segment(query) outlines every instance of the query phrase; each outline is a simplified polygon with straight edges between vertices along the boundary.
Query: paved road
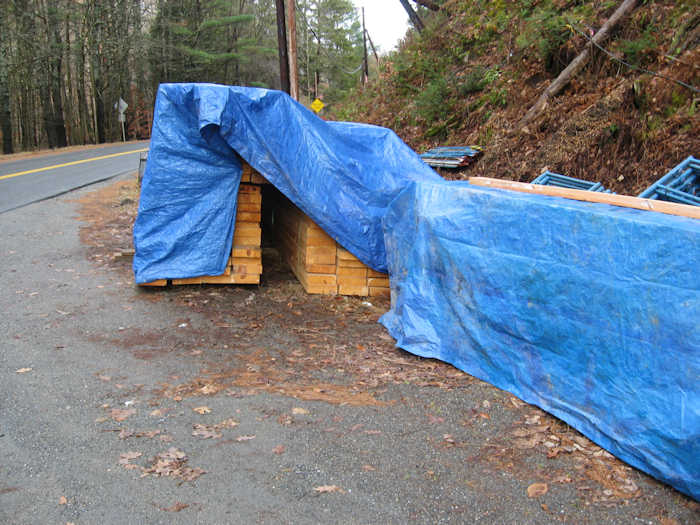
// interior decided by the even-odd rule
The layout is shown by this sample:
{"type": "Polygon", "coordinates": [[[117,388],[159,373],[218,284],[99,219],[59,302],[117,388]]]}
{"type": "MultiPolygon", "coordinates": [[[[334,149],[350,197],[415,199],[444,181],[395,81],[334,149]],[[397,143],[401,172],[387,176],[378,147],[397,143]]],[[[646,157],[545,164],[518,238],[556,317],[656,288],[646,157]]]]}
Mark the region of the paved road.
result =
{"type": "Polygon", "coordinates": [[[44,155],[0,163],[0,213],[21,207],[25,205],[59,195],[78,188],[138,169],[139,153],[148,147],[148,143],[141,141],[68,152],[44,155]]]}

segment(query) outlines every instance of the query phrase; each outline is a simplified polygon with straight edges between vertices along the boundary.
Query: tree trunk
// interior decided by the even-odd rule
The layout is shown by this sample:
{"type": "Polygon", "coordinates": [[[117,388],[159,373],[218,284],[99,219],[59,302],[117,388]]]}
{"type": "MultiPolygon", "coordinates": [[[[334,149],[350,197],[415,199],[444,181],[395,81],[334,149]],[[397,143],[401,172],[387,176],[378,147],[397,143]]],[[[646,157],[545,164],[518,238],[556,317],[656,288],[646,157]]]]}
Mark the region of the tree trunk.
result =
{"type": "Polygon", "coordinates": [[[407,13],[414,27],[420,32],[422,32],[424,28],[424,24],[415,11],[408,2],[408,0],[399,0],[402,5],[407,13]]]}
{"type": "MultiPolygon", "coordinates": [[[[10,108],[9,87],[9,72],[6,63],[8,52],[9,43],[6,39],[7,37],[6,30],[0,33],[0,131],[2,134],[2,154],[8,154],[13,153],[12,128],[12,117],[10,108]]],[[[0,27],[6,28],[8,23],[5,17],[4,11],[0,10],[0,27]]]]}
{"type": "Polygon", "coordinates": [[[535,104],[530,108],[526,114],[518,124],[516,129],[520,130],[526,126],[539,116],[546,107],[550,98],[558,94],[585,65],[591,53],[591,48],[593,44],[600,44],[605,41],[614,27],[637,6],[637,0],[624,0],[623,2],[596,34],[592,37],[592,44],[586,46],[584,50],[567,66],[542,94],[535,104]]]}
{"type": "Polygon", "coordinates": [[[415,3],[425,7],[433,11],[438,11],[440,10],[440,6],[429,0],[414,0],[415,3]]]}

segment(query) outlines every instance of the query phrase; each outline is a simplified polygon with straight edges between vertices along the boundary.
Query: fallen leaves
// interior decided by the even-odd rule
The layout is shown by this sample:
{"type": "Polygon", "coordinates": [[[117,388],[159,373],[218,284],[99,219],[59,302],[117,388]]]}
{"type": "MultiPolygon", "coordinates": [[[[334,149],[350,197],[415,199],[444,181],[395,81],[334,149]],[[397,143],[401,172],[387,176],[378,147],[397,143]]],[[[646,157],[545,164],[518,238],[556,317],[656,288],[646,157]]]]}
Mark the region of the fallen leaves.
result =
{"type": "Polygon", "coordinates": [[[161,430],[155,430],[138,432],[128,429],[122,429],[117,437],[122,440],[134,437],[135,438],[140,438],[144,437],[150,439],[151,439],[160,434],[161,434],[161,430]]]}
{"type": "Polygon", "coordinates": [[[318,493],[333,493],[335,492],[340,493],[344,493],[343,489],[335,485],[323,485],[321,486],[317,486],[312,489],[318,493]]]}
{"type": "Polygon", "coordinates": [[[59,505],[66,505],[68,502],[67,498],[65,496],[61,496],[59,499],[59,505]]]}
{"type": "Polygon", "coordinates": [[[136,413],[136,409],[121,409],[113,408],[110,412],[110,417],[115,421],[120,422],[125,420],[132,415],[136,413]]]}
{"type": "Polygon", "coordinates": [[[295,415],[308,415],[309,413],[309,411],[303,408],[299,407],[294,407],[292,410],[292,414],[295,415]]]}
{"type": "Polygon", "coordinates": [[[201,415],[207,414],[211,413],[211,409],[209,407],[205,406],[199,406],[201,407],[196,407],[192,409],[195,412],[201,415]]]}
{"type": "Polygon", "coordinates": [[[179,502],[176,502],[176,503],[169,507],[158,507],[159,510],[166,512],[179,512],[189,507],[191,505],[179,502]]]}
{"type": "Polygon", "coordinates": [[[278,445],[272,449],[272,453],[279,455],[283,454],[285,451],[285,447],[282,445],[278,445]]]}
{"type": "Polygon", "coordinates": [[[534,483],[527,487],[527,494],[529,498],[537,498],[545,495],[548,491],[548,485],[545,483],[534,483]]]}
{"type": "Polygon", "coordinates": [[[218,429],[225,428],[232,428],[237,427],[239,423],[233,419],[231,418],[227,418],[229,419],[224,420],[216,425],[214,426],[218,429]]]}
{"type": "Polygon", "coordinates": [[[238,437],[234,440],[237,442],[243,442],[251,440],[256,438],[256,435],[243,435],[238,437]]]}
{"type": "Polygon", "coordinates": [[[202,424],[194,424],[193,427],[192,435],[198,437],[205,439],[216,439],[222,437],[222,434],[216,430],[213,426],[210,426],[202,424]]]}
{"type": "Polygon", "coordinates": [[[30,367],[25,367],[27,368],[21,368],[17,370],[16,369],[16,373],[21,374],[27,373],[32,371],[34,369],[30,367]]]}
{"type": "Polygon", "coordinates": [[[135,469],[139,468],[139,466],[131,463],[131,460],[135,459],[142,456],[142,452],[133,451],[120,454],[120,458],[118,464],[122,466],[127,469],[135,469]]]}
{"type": "Polygon", "coordinates": [[[167,451],[159,453],[153,460],[150,467],[142,469],[142,477],[149,475],[153,475],[159,477],[170,477],[180,479],[183,481],[193,481],[206,472],[202,469],[196,468],[192,468],[186,465],[188,458],[184,452],[174,447],[170,447],[167,451]]]}
{"type": "Polygon", "coordinates": [[[591,461],[585,473],[588,478],[598,482],[604,487],[602,501],[612,497],[624,499],[629,499],[638,497],[642,492],[637,485],[628,475],[633,471],[628,467],[609,463],[596,458],[591,461]]]}

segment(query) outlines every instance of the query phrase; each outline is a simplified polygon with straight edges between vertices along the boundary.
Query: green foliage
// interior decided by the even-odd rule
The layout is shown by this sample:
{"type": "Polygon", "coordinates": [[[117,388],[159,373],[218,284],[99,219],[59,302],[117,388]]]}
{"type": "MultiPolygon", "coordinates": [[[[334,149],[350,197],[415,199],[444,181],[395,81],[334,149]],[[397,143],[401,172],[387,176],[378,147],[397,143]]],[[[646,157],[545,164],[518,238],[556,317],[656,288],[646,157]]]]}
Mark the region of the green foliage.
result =
{"type": "Polygon", "coordinates": [[[492,106],[499,107],[506,107],[508,103],[507,94],[508,96],[507,89],[503,88],[498,88],[490,91],[488,95],[488,99],[492,106]]]}
{"type": "Polygon", "coordinates": [[[422,119],[428,123],[432,123],[437,121],[446,119],[451,111],[451,106],[450,102],[451,94],[447,82],[444,77],[439,77],[429,83],[423,91],[416,96],[415,101],[417,112],[422,119]]]}
{"type": "Polygon", "coordinates": [[[155,84],[174,81],[209,82],[228,84],[242,84],[261,83],[267,85],[275,83],[278,72],[276,54],[276,35],[273,3],[269,0],[258,2],[232,2],[228,0],[213,0],[206,2],[195,0],[159,0],[155,17],[150,27],[150,60],[155,84]]]}
{"type": "Polygon", "coordinates": [[[497,68],[488,69],[481,66],[477,66],[464,77],[458,88],[458,93],[461,97],[484,90],[487,86],[491,84],[499,77],[500,73],[497,68]]]}
{"type": "Polygon", "coordinates": [[[633,64],[638,65],[644,62],[648,58],[656,52],[657,44],[654,27],[648,26],[640,36],[634,39],[624,39],[619,42],[619,48],[624,54],[627,61],[633,64]]]}
{"type": "Polygon", "coordinates": [[[536,9],[525,19],[520,33],[516,39],[516,45],[522,50],[530,48],[534,48],[540,58],[546,65],[548,69],[552,67],[556,53],[563,44],[567,41],[571,33],[567,27],[568,21],[559,12],[549,6],[552,2],[544,2],[545,7],[536,9]]]}

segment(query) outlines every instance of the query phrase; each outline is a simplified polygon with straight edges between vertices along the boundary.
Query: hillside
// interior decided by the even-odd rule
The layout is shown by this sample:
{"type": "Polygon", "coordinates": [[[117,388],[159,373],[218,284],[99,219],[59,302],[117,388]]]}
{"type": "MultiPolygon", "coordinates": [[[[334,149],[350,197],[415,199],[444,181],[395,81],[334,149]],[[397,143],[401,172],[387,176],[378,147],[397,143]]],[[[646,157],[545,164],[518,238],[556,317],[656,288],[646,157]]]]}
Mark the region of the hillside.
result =
{"type": "Polygon", "coordinates": [[[545,169],[589,180],[599,181],[617,193],[636,194],[689,155],[700,155],[700,118],[697,107],[700,100],[700,13],[695,0],[640,2],[634,11],[620,22],[602,46],[610,55],[590,45],[590,35],[594,34],[620,5],[620,1],[532,0],[447,0],[438,12],[421,11],[427,28],[420,34],[411,30],[397,51],[385,59],[369,85],[354,92],[333,113],[335,118],[373,123],[392,128],[418,152],[437,145],[481,145],[485,154],[475,165],[460,172],[442,171],[445,177],[461,179],[476,175],[530,181],[545,169]],[[517,124],[551,82],[588,45],[593,49],[585,68],[551,101],[539,117],[523,128],[517,124]]]}

